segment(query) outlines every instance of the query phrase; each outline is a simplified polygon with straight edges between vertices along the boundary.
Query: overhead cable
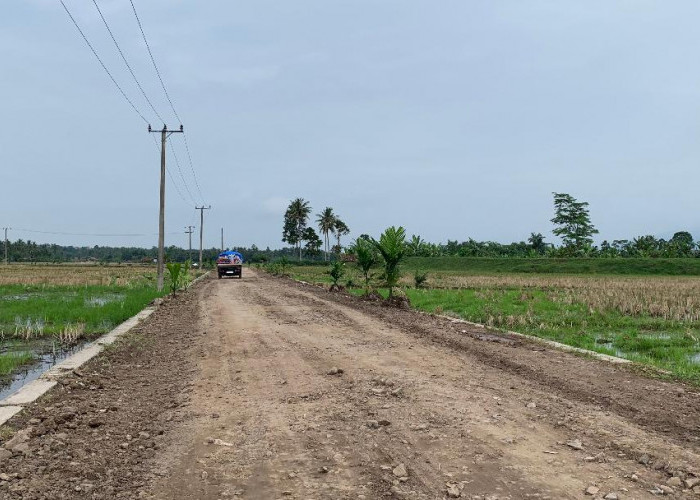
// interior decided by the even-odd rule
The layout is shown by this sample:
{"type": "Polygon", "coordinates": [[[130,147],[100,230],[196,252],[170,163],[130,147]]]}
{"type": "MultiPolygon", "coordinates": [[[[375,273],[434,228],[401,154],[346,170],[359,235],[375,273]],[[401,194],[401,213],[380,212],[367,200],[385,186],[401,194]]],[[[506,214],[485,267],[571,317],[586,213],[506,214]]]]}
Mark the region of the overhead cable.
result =
{"type": "Polygon", "coordinates": [[[127,68],[138,88],[146,101],[152,110],[161,122],[165,122],[152,103],[135,74],[125,55],[122,50],[113,33],[96,0],[92,0],[108,32],[115,46],[127,68]]]}
{"type": "Polygon", "coordinates": [[[63,0],[59,0],[71,20],[87,45],[122,96],[143,121],[148,124],[148,120],[143,115],[131,100],[126,94],[106,66],[80,27],[63,0]]]}
{"type": "MultiPolygon", "coordinates": [[[[96,233],[74,233],[70,232],[48,231],[34,230],[22,228],[14,228],[13,231],[21,232],[56,235],[79,236],[109,237],[128,237],[151,236],[157,236],[159,233],[132,233],[118,234],[96,233]]],[[[172,232],[170,233],[165,233],[170,235],[181,234],[178,232],[172,232]]]]}
{"type": "MultiPolygon", "coordinates": [[[[170,179],[172,184],[180,198],[185,204],[189,205],[189,203],[184,196],[181,191],[176,182],[170,170],[166,167],[166,171],[170,179]]],[[[155,136],[152,136],[156,150],[160,152],[160,147],[157,140],[155,136]]]]}
{"type": "Polygon", "coordinates": [[[181,178],[187,192],[190,198],[195,205],[197,205],[197,201],[193,197],[188,185],[183,174],[179,160],[171,140],[169,144],[179,172],[181,178]]]}
{"type": "Polygon", "coordinates": [[[133,12],[137,22],[145,44],[152,63],[162,87],[164,93],[176,118],[177,118],[180,124],[182,124],[182,121],[179,116],[174,106],[163,80],[160,72],[156,63],[140,19],[136,10],[133,0],[130,0],[133,12]]]}
{"type": "Polygon", "coordinates": [[[190,167],[195,183],[198,193],[204,203],[204,198],[201,191],[195,171],[187,139],[187,134],[183,132],[183,138],[188,158],[190,167]]]}

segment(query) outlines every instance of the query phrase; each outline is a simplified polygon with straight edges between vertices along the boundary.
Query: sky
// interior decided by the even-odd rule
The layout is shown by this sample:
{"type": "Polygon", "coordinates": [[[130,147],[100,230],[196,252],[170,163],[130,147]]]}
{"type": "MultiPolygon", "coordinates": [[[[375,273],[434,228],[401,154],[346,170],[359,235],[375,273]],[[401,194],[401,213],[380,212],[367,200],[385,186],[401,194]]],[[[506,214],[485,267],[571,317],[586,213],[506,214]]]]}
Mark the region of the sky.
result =
{"type": "MultiPolygon", "coordinates": [[[[600,232],[597,242],[649,234],[669,238],[675,231],[688,230],[700,240],[700,66],[698,62],[700,3],[695,0],[655,1],[334,0],[257,1],[134,0],[163,81],[186,130],[192,166],[180,134],[174,134],[167,152],[166,245],[187,246],[186,225],[200,226],[195,205],[205,204],[204,247],[218,247],[223,226],[226,246],[280,247],[284,208],[293,197],[308,199],[315,214],[330,205],[353,231],[344,243],[363,233],[376,236],[389,225],[399,225],[431,242],[473,239],[505,242],[525,240],[531,232],[542,232],[552,243],[553,192],[565,192],[590,203],[591,219],[600,232]]],[[[10,226],[9,238],[77,245],[155,246],[157,242],[160,152],[145,124],[110,81],[57,0],[25,0],[4,4],[0,33],[0,227],[10,226]]],[[[179,127],[154,71],[128,0],[97,0],[100,7],[144,91],[170,129],[179,127]]],[[[125,67],[91,0],[64,0],[104,63],[130,99],[154,129],[162,127],[125,67]]]]}

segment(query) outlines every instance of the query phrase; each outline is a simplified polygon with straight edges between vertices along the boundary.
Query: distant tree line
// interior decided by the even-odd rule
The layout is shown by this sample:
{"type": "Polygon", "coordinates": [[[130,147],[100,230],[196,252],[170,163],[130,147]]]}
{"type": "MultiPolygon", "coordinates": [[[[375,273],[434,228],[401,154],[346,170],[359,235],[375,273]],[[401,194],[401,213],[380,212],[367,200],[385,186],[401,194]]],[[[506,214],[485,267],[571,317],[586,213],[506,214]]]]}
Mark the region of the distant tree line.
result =
{"type": "Polygon", "coordinates": [[[693,242],[692,235],[685,231],[679,231],[669,240],[648,235],[626,240],[603,241],[600,246],[588,245],[576,252],[565,246],[558,247],[544,242],[544,237],[538,233],[532,233],[528,240],[506,244],[488,241],[482,242],[471,239],[462,242],[449,240],[444,244],[429,243],[414,234],[407,242],[407,251],[409,256],[437,257],[442,256],[487,257],[551,257],[555,258],[574,257],[627,258],[700,258],[700,242],[693,242]]]}
{"type": "MultiPolygon", "coordinates": [[[[429,243],[416,234],[406,240],[406,256],[438,257],[443,256],[528,258],[533,257],[668,258],[700,258],[700,244],[688,231],[678,231],[668,240],[645,234],[629,240],[604,241],[598,246],[593,244],[592,236],[598,232],[591,222],[587,202],[579,202],[569,194],[554,193],[555,216],[551,221],[554,225],[553,233],[563,239],[560,247],[546,242],[542,233],[531,233],[527,240],[505,244],[491,241],[477,241],[471,238],[464,241],[450,240],[445,243],[429,243]]],[[[282,240],[292,246],[276,249],[261,249],[256,246],[233,248],[242,253],[246,262],[266,262],[283,258],[313,261],[336,259],[344,250],[341,239],[351,231],[330,206],[315,215],[318,232],[308,223],[312,210],[308,202],[300,197],[291,202],[284,216],[282,240]]],[[[41,244],[21,239],[8,244],[8,259],[13,262],[108,262],[151,263],[157,256],[157,248],[93,246],[89,247],[63,246],[55,244],[41,244]]],[[[198,255],[198,251],[193,250],[191,255],[186,249],[172,246],[166,248],[166,260],[183,262],[198,255]]],[[[203,250],[203,262],[212,264],[221,249],[211,248],[203,250]]],[[[369,235],[361,235],[359,239],[370,240],[369,235]]],[[[4,256],[4,242],[2,242],[0,256],[4,256]]]]}
{"type": "MultiPolygon", "coordinates": [[[[148,248],[132,247],[90,246],[65,246],[54,244],[42,244],[28,240],[10,241],[8,247],[8,257],[11,262],[41,262],[45,263],[74,262],[139,263],[148,264],[153,262],[157,257],[157,247],[148,248]]],[[[296,255],[293,247],[277,249],[260,249],[253,244],[252,248],[240,247],[234,249],[243,254],[246,261],[257,262],[271,261],[284,257],[290,259],[296,255]]],[[[176,246],[170,246],[165,249],[166,261],[184,262],[190,257],[194,262],[198,257],[198,250],[189,251],[176,246]]],[[[217,248],[203,249],[203,262],[211,264],[222,250],[217,248]]],[[[1,242],[0,259],[4,256],[4,242],[1,242]]]]}

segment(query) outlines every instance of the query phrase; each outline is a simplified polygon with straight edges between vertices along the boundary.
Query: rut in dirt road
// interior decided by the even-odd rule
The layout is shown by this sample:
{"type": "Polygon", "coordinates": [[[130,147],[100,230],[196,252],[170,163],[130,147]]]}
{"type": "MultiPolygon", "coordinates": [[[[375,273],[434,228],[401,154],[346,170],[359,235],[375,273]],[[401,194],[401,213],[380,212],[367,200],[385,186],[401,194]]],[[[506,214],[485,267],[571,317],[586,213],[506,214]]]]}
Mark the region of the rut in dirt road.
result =
{"type": "Polygon", "coordinates": [[[189,294],[165,303],[124,345],[102,356],[13,423],[19,429],[29,426],[26,450],[0,461],[1,472],[16,475],[0,480],[0,498],[294,499],[467,498],[471,499],[568,498],[651,498],[660,494],[673,494],[675,498],[700,498],[699,395],[691,388],[641,377],[626,369],[475,330],[411,311],[396,310],[249,270],[243,280],[206,280],[189,294]]]}

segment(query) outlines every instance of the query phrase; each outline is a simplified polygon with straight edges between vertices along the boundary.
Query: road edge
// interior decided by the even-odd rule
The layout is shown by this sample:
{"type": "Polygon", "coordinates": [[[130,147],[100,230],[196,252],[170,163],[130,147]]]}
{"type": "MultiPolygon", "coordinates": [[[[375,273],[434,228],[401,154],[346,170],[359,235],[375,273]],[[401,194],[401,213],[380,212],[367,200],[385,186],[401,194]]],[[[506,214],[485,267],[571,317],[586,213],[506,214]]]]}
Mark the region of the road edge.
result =
{"type": "MultiPolygon", "coordinates": [[[[632,365],[636,363],[628,359],[605,354],[594,351],[572,346],[551,340],[535,336],[507,330],[502,330],[491,328],[483,324],[472,322],[461,318],[457,318],[442,314],[429,313],[412,307],[411,311],[431,317],[443,319],[454,323],[467,325],[471,327],[483,329],[492,334],[496,334],[506,336],[512,336],[537,343],[546,345],[555,349],[568,352],[587,355],[596,359],[616,364],[632,365]]],[[[295,282],[303,285],[326,289],[324,286],[297,279],[290,278],[295,282]]],[[[648,366],[662,373],[666,375],[666,372],[654,367],[648,366]]],[[[645,367],[648,365],[640,365],[645,367]]]]}
{"type": "MultiPolygon", "coordinates": [[[[56,386],[60,378],[79,368],[100,354],[105,348],[130,331],[141,322],[153,314],[163,302],[162,297],[139,312],[96,340],[87,344],[80,350],[52,367],[41,375],[35,380],[23,386],[0,401],[0,427],[20,412],[28,405],[33,403],[56,386]]],[[[191,282],[187,290],[210,275],[212,271],[208,271],[191,282]]]]}

